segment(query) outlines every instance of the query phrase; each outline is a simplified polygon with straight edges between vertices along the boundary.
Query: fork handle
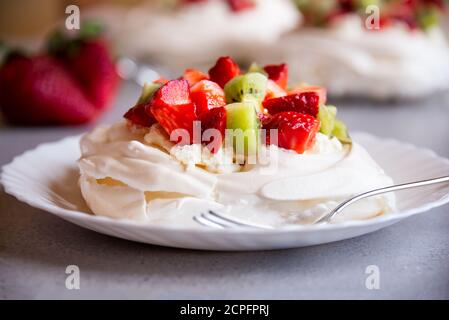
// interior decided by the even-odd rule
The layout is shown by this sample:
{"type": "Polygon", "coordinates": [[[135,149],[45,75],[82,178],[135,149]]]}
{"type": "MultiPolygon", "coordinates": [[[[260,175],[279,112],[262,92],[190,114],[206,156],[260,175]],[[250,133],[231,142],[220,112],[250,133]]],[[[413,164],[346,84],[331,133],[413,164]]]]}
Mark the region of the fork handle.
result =
{"type": "Polygon", "coordinates": [[[449,182],[449,176],[443,176],[436,178],[430,179],[414,182],[401,184],[377,189],[359,194],[343,202],[327,214],[325,215],[315,222],[315,224],[321,223],[328,222],[347,207],[355,202],[365,198],[377,195],[391,192],[419,187],[436,184],[445,183],[449,182]]]}

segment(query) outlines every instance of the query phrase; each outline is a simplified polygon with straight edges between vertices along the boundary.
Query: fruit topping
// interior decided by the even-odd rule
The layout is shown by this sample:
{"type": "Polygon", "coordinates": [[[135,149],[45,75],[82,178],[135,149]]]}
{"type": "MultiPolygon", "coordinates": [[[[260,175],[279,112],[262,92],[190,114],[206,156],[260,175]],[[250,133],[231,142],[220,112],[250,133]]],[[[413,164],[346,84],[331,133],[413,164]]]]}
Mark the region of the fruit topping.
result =
{"type": "Polygon", "coordinates": [[[229,104],[226,106],[227,114],[227,129],[232,129],[232,141],[228,141],[234,146],[234,149],[238,155],[252,155],[256,154],[260,140],[259,136],[260,122],[255,110],[254,102],[242,102],[238,103],[229,104]]]}
{"type": "Polygon", "coordinates": [[[313,147],[320,124],[319,120],[309,115],[296,112],[282,112],[273,116],[269,122],[263,128],[268,130],[273,129],[278,129],[278,140],[276,144],[274,141],[270,141],[270,135],[267,131],[267,144],[275,144],[282,148],[293,150],[300,154],[313,147]]]}
{"type": "Polygon", "coordinates": [[[336,137],[341,143],[348,144],[352,142],[345,124],[341,120],[337,119],[337,108],[334,106],[329,106],[321,105],[319,111],[318,118],[321,123],[320,132],[330,137],[336,137]]]}
{"type": "Polygon", "coordinates": [[[139,126],[146,127],[150,127],[157,122],[153,115],[151,113],[146,111],[147,104],[143,103],[141,103],[136,105],[127,111],[124,116],[127,119],[132,123],[139,126]]]}
{"type": "Polygon", "coordinates": [[[141,104],[149,102],[149,101],[153,95],[162,85],[161,83],[156,83],[154,82],[150,83],[146,82],[143,87],[142,90],[141,94],[137,102],[137,104],[141,104]]]}
{"type": "Polygon", "coordinates": [[[316,92],[319,96],[319,105],[325,104],[327,100],[327,92],[325,88],[323,87],[318,86],[302,85],[296,85],[298,86],[293,86],[288,92],[288,94],[298,93],[309,92],[316,92]]]}
{"type": "Polygon", "coordinates": [[[333,106],[329,106],[321,105],[319,109],[318,118],[319,119],[321,123],[320,132],[330,137],[332,134],[335,124],[336,117],[337,113],[337,108],[333,106]]]}
{"type": "Polygon", "coordinates": [[[260,128],[278,130],[278,137],[272,136],[270,131],[264,133],[267,144],[275,144],[282,148],[293,150],[299,154],[314,146],[317,131],[331,138],[336,136],[343,144],[352,142],[345,126],[337,117],[337,108],[333,106],[326,106],[326,90],[321,87],[305,85],[296,85],[288,91],[285,89],[288,73],[286,65],[269,65],[263,69],[253,63],[247,73],[243,75],[230,57],[221,57],[210,71],[210,77],[196,69],[187,69],[182,77],[165,83],[151,83],[145,85],[138,103],[123,116],[134,124],[147,127],[157,123],[167,132],[176,143],[191,144],[202,144],[213,153],[219,151],[225,141],[227,146],[234,146],[234,159],[239,163],[248,163],[248,157],[257,154],[261,140],[260,128]],[[201,121],[201,132],[194,130],[198,128],[197,120],[201,121]],[[185,132],[175,132],[176,136],[172,135],[176,129],[185,129],[185,132]]]}
{"type": "Polygon", "coordinates": [[[267,100],[275,98],[282,97],[287,95],[287,92],[278,85],[272,80],[268,80],[267,84],[266,93],[264,100],[267,100]]]}
{"type": "Polygon", "coordinates": [[[317,93],[313,92],[306,92],[304,93],[297,93],[290,95],[285,96],[266,100],[263,103],[264,108],[272,115],[282,112],[292,111],[307,114],[312,116],[317,117],[319,110],[319,97],[317,93]]]}
{"type": "Polygon", "coordinates": [[[348,144],[352,143],[352,139],[351,139],[346,126],[343,122],[337,119],[336,121],[335,119],[335,124],[332,133],[332,135],[337,138],[340,142],[348,144]]]}
{"type": "Polygon", "coordinates": [[[288,68],[286,64],[281,64],[279,65],[268,65],[264,67],[264,69],[268,75],[268,78],[272,80],[278,84],[281,88],[286,89],[288,82],[288,68]]]}
{"type": "Polygon", "coordinates": [[[227,103],[243,102],[248,101],[254,102],[258,110],[260,109],[259,107],[266,94],[267,82],[268,81],[267,77],[260,73],[248,73],[244,75],[237,76],[227,83],[224,89],[227,103]]]}
{"type": "Polygon", "coordinates": [[[440,12],[445,12],[446,8],[445,0],[390,0],[386,1],[372,0],[328,0],[324,1],[310,0],[294,0],[304,17],[305,24],[320,27],[331,25],[343,17],[349,14],[356,14],[365,19],[370,6],[375,4],[380,10],[381,14],[379,23],[381,28],[390,26],[396,22],[400,22],[412,30],[419,28],[426,30],[438,24],[440,12]]]}
{"type": "Polygon", "coordinates": [[[207,80],[201,80],[192,87],[191,88],[191,99],[195,105],[197,114],[199,116],[213,108],[222,107],[226,105],[225,99],[225,95],[223,90],[217,83],[207,80]]]}
{"type": "Polygon", "coordinates": [[[225,131],[227,124],[227,112],[225,107],[216,107],[203,114],[200,119],[201,123],[202,135],[202,142],[212,153],[216,153],[221,147],[225,136],[225,131]],[[215,130],[208,130],[213,129],[215,130]]]}
{"type": "MultiPolygon", "coordinates": [[[[185,129],[189,134],[190,144],[193,140],[193,121],[197,119],[195,108],[190,96],[190,90],[188,82],[185,80],[172,80],[168,82],[155,92],[149,103],[149,107],[146,111],[153,115],[155,118],[170,136],[175,129],[185,129]]],[[[186,143],[186,141],[181,142],[186,143]]]]}
{"type": "Polygon", "coordinates": [[[188,81],[188,82],[191,87],[202,80],[206,80],[209,79],[209,76],[201,71],[196,69],[186,69],[182,78],[188,81]]]}
{"type": "Polygon", "coordinates": [[[209,70],[209,74],[210,80],[215,82],[219,84],[223,89],[226,84],[229,81],[240,74],[240,68],[234,60],[227,56],[223,57],[220,57],[217,61],[214,67],[209,70]]]}

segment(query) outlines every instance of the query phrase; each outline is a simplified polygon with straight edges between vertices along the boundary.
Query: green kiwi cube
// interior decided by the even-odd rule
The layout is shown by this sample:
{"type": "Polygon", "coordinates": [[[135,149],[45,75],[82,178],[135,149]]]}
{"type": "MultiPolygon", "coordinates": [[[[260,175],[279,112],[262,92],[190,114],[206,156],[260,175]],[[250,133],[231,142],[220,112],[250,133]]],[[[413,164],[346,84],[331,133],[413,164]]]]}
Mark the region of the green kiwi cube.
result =
{"type": "Polygon", "coordinates": [[[334,128],[332,132],[332,135],[338,139],[341,142],[345,144],[349,144],[352,143],[352,139],[350,137],[346,126],[343,122],[339,120],[335,120],[335,123],[334,128]]]}
{"type": "Polygon", "coordinates": [[[330,136],[331,136],[334,129],[336,118],[337,112],[337,108],[334,106],[329,106],[321,105],[319,109],[318,118],[319,119],[321,124],[320,128],[320,132],[325,135],[330,136]]]}
{"type": "Polygon", "coordinates": [[[237,154],[243,155],[253,155],[257,153],[257,149],[260,142],[259,130],[260,124],[258,117],[255,110],[254,102],[244,102],[240,103],[234,103],[226,106],[227,114],[227,128],[232,130],[227,130],[227,142],[232,144],[237,154]]]}
{"type": "MultiPolygon", "coordinates": [[[[226,100],[228,104],[239,102],[243,102],[250,101],[259,104],[262,102],[266,94],[266,90],[267,86],[268,78],[264,75],[258,72],[251,72],[244,75],[241,75],[234,78],[227,83],[224,88],[226,100]]],[[[258,108],[257,104],[256,106],[257,110],[258,108]]]]}
{"type": "Polygon", "coordinates": [[[153,95],[161,86],[161,84],[159,83],[150,83],[146,82],[143,87],[142,90],[141,94],[137,102],[137,104],[145,103],[148,102],[153,95]]]}

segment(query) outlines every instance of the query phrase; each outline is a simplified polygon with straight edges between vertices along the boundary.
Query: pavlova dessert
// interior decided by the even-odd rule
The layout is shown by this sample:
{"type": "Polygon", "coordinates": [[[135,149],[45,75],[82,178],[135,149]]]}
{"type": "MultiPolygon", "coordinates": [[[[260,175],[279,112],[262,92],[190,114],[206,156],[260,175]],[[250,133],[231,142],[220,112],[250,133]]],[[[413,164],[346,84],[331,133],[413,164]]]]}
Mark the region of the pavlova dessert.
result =
{"type": "Polygon", "coordinates": [[[140,5],[129,8],[121,6],[104,5],[92,8],[85,12],[83,16],[102,20],[105,24],[113,41],[122,53],[140,59],[145,59],[153,63],[167,65],[176,70],[182,70],[188,66],[206,67],[213,63],[209,58],[224,54],[231,55],[238,59],[247,59],[247,50],[254,45],[273,45],[282,34],[296,27],[300,19],[300,14],[290,0],[154,0],[152,1],[143,1],[140,5]]]}
{"type": "Polygon", "coordinates": [[[302,26],[294,32],[285,35],[274,50],[256,48],[255,58],[261,61],[269,61],[273,59],[289,62],[293,81],[301,80],[325,86],[333,96],[367,96],[378,99],[397,98],[415,98],[425,96],[437,91],[449,88],[449,47],[444,34],[439,26],[439,15],[446,9],[444,0],[295,0],[304,17],[302,26]]]}
{"type": "MultiPolygon", "coordinates": [[[[95,215],[132,219],[144,222],[177,225],[195,225],[192,216],[208,210],[216,210],[239,219],[272,226],[281,226],[289,224],[306,224],[314,221],[349,196],[376,188],[391,185],[392,181],[361,146],[352,140],[343,122],[337,118],[337,108],[326,104],[326,91],[323,87],[301,86],[288,86],[288,70],[285,64],[260,67],[254,64],[244,73],[231,57],[221,57],[207,73],[190,68],[180,77],[170,81],[163,79],[146,84],[136,105],[127,111],[123,120],[111,125],[97,128],[81,138],[80,184],[83,197],[95,215]]],[[[387,213],[394,209],[394,196],[390,194],[363,200],[349,208],[333,221],[366,219],[387,213]]]]}

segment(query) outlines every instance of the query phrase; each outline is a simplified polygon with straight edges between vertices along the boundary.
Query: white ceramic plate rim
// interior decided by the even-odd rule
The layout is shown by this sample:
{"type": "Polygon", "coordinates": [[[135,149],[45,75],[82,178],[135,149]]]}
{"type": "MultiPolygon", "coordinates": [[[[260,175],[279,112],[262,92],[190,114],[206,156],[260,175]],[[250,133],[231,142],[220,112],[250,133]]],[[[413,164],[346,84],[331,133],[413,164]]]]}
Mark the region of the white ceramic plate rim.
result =
{"type": "MultiPolygon", "coordinates": [[[[447,194],[440,199],[415,208],[380,216],[365,220],[355,220],[340,222],[336,224],[302,225],[295,225],[272,229],[239,228],[231,229],[223,229],[203,228],[163,225],[157,225],[149,223],[140,223],[132,220],[124,219],[114,219],[102,216],[98,216],[81,211],[71,210],[53,205],[47,204],[25,196],[15,191],[15,188],[8,183],[5,178],[16,163],[22,158],[41,149],[49,147],[67,140],[78,139],[82,136],[78,135],[64,138],[55,142],[43,143],[34,148],[29,150],[14,158],[10,163],[3,166],[0,181],[4,188],[5,192],[13,196],[20,201],[34,207],[51,213],[62,218],[90,221],[115,226],[127,226],[149,231],[153,230],[173,232],[180,231],[190,233],[197,233],[208,234],[213,233],[236,234],[271,234],[305,232],[303,233],[331,230],[335,230],[361,227],[391,222],[390,224],[417,214],[426,212],[436,207],[449,203],[449,194],[447,194]]],[[[406,147],[419,150],[419,151],[446,163],[449,167],[449,159],[443,158],[437,155],[434,151],[424,148],[419,148],[412,144],[403,142],[390,138],[381,138],[386,142],[399,143],[406,147]]],[[[382,139],[370,134],[361,132],[357,132],[353,134],[358,137],[363,136],[370,139],[382,139]]]]}

